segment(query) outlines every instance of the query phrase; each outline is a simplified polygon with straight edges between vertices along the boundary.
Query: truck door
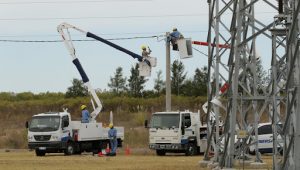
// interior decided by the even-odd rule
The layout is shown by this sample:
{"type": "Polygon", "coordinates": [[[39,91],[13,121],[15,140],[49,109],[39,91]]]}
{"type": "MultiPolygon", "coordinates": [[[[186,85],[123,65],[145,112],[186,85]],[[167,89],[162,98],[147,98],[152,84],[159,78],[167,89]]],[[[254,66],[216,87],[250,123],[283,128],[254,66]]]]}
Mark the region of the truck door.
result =
{"type": "Polygon", "coordinates": [[[189,113],[186,113],[182,114],[182,126],[184,133],[182,134],[188,137],[190,136],[194,136],[195,132],[192,128],[191,125],[191,115],[189,113]]]}
{"type": "Polygon", "coordinates": [[[68,115],[64,115],[66,116],[62,116],[61,124],[62,130],[62,134],[61,141],[66,141],[70,140],[72,135],[71,132],[70,119],[68,115]]]}

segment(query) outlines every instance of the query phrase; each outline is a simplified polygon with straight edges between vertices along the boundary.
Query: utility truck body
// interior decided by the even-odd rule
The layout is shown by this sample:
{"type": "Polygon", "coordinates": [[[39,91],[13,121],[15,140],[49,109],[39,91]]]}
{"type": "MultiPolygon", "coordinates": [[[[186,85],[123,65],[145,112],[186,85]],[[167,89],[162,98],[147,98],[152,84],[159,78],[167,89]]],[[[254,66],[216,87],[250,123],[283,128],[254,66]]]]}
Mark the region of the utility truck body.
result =
{"type": "Polygon", "coordinates": [[[195,155],[201,152],[205,152],[207,143],[207,127],[201,125],[199,113],[194,113],[187,111],[183,112],[159,112],[153,113],[149,126],[146,120],[145,124],[149,129],[149,148],[155,150],[156,150],[157,155],[164,155],[168,152],[179,153],[184,153],[187,155],[195,155]]]}
{"type": "MultiPolygon", "coordinates": [[[[28,131],[28,145],[29,149],[35,150],[37,156],[43,156],[47,153],[57,153],[62,152],[66,154],[66,155],[79,154],[85,151],[90,152],[97,153],[103,149],[105,149],[109,143],[108,133],[109,127],[103,127],[101,123],[92,122],[88,123],[82,123],[79,121],[72,121],[70,113],[66,112],[55,112],[41,113],[33,116],[31,120],[27,123],[28,131]]],[[[122,143],[124,139],[124,127],[115,127],[117,131],[118,146],[122,146],[122,143]]]]}
{"type": "MultiPolygon", "coordinates": [[[[37,156],[43,156],[47,153],[56,152],[63,152],[67,155],[75,154],[79,154],[84,151],[91,152],[97,152],[106,147],[109,142],[108,133],[109,127],[102,127],[102,123],[97,123],[96,118],[103,108],[102,104],[90,82],[88,77],[75,53],[76,51],[71,38],[70,29],[74,30],[84,34],[89,37],[106,44],[131,56],[138,59],[138,60],[143,66],[140,70],[140,76],[150,76],[151,72],[151,68],[156,66],[156,59],[152,57],[145,58],[98,36],[90,32],[85,31],[67,23],[63,23],[58,25],[57,29],[72,59],[72,61],[79,73],[91,96],[91,103],[94,110],[90,113],[89,122],[87,123],[83,123],[79,121],[72,121],[70,113],[68,113],[66,109],[64,112],[51,112],[34,115],[30,121],[25,124],[28,129],[28,147],[35,150],[37,156]]],[[[124,127],[115,127],[117,130],[117,134],[118,146],[122,146],[122,142],[124,138],[124,127]]],[[[110,123],[113,123],[111,118],[110,123]]]]}

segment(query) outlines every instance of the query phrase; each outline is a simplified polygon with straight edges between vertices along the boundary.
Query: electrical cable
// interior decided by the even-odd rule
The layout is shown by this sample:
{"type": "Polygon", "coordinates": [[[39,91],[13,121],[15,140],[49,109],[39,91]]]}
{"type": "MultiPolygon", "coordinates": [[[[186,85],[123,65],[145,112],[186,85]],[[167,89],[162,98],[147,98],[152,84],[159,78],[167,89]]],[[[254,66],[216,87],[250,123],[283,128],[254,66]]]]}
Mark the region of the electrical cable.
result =
{"type": "MultiPolygon", "coordinates": [[[[4,42],[17,43],[48,43],[59,42],[63,42],[63,40],[16,40],[4,39],[0,39],[0,42],[4,42]]],[[[105,39],[108,40],[122,40],[139,39],[156,38],[164,36],[165,35],[160,35],[156,36],[147,36],[131,37],[121,38],[117,38],[105,39]]],[[[83,42],[96,41],[96,40],[80,39],[76,39],[78,40],[73,40],[71,41],[78,42],[83,42]]]]}
{"type": "MultiPolygon", "coordinates": [[[[106,35],[104,36],[111,35],[134,35],[151,34],[164,34],[165,32],[161,31],[163,32],[132,32],[116,33],[97,33],[97,35],[106,35]]],[[[61,35],[55,34],[32,34],[16,35],[11,34],[9,35],[1,35],[0,33],[0,37],[57,37],[61,35]]],[[[183,31],[181,32],[188,33],[205,33],[208,31],[204,30],[200,30],[198,31],[192,30],[188,31],[183,31]]],[[[82,34],[74,34],[71,36],[82,36],[82,34]]]]}
{"type": "Polygon", "coordinates": [[[106,0],[96,0],[80,1],[81,0],[76,1],[72,0],[74,1],[30,1],[20,2],[22,1],[14,2],[0,2],[0,4],[7,5],[17,5],[34,4],[60,4],[69,3],[67,4],[74,3],[99,3],[116,2],[127,2],[132,1],[139,2],[154,1],[152,0],[108,0],[110,1],[106,0]]]}
{"type": "MultiPolygon", "coordinates": [[[[44,20],[42,21],[55,20],[77,20],[96,19],[121,19],[140,18],[158,18],[177,17],[197,17],[206,16],[209,14],[205,13],[199,13],[197,14],[182,14],[164,15],[147,15],[125,16],[99,16],[93,17],[95,16],[79,17],[52,17],[34,18],[0,18],[0,21],[37,21],[44,20]]],[[[268,13],[275,14],[275,12],[262,12],[256,14],[264,14],[268,13]]]]}
{"type": "Polygon", "coordinates": [[[31,21],[38,20],[68,20],[81,19],[79,20],[86,19],[120,19],[137,18],[149,18],[174,17],[194,17],[203,16],[203,14],[176,14],[172,15],[149,15],[125,16],[106,16],[90,17],[92,16],[84,17],[53,17],[45,18],[47,17],[39,18],[0,18],[1,21],[18,21],[33,20],[31,21]]]}
{"type": "Polygon", "coordinates": [[[193,49],[202,54],[208,57],[208,54],[205,53],[193,47],[192,46],[193,49]]]}

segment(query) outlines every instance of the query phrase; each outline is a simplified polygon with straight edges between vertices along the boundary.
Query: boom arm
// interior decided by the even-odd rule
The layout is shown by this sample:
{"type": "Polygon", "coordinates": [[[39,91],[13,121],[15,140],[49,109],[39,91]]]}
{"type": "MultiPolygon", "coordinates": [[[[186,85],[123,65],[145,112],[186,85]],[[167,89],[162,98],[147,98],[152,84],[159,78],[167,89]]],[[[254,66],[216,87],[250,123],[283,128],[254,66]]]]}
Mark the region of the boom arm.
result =
{"type": "Polygon", "coordinates": [[[92,101],[93,107],[94,105],[93,100],[95,101],[96,105],[96,106],[91,114],[91,122],[94,122],[95,120],[95,119],[102,109],[102,104],[95,91],[92,87],[89,81],[89,79],[84,70],[78,58],[76,57],[74,45],[73,45],[71,37],[68,29],[71,28],[72,28],[80,32],[85,33],[84,31],[73,26],[65,23],[63,23],[57,27],[58,32],[61,34],[63,41],[70,54],[71,55],[73,64],[75,65],[81,76],[82,80],[88,88],[88,90],[91,94],[93,99],[92,101]],[[66,30],[67,34],[63,31],[66,30]]]}
{"type": "MultiPolygon", "coordinates": [[[[92,87],[89,81],[89,79],[80,63],[79,59],[76,57],[74,45],[73,45],[69,29],[73,29],[82,33],[86,35],[87,36],[104,43],[127,54],[133,57],[134,59],[137,58],[139,62],[145,62],[151,69],[151,62],[148,60],[139,55],[128,50],[115,44],[100,37],[92,33],[88,32],[87,32],[67,23],[63,23],[59,25],[58,25],[57,29],[60,34],[61,34],[63,41],[71,56],[73,60],[72,59],[73,62],[80,74],[84,83],[87,85],[88,89],[92,96],[92,98],[96,103],[96,107],[94,107],[94,103],[92,99],[92,105],[93,103],[94,110],[91,114],[91,121],[95,121],[95,119],[102,109],[102,104],[95,91],[92,87]]],[[[154,65],[152,66],[155,66],[155,62],[154,65]]]]}
{"type": "MultiPolygon", "coordinates": [[[[88,32],[87,32],[86,36],[89,37],[93,38],[94,39],[104,43],[127,54],[133,57],[133,58],[137,58],[139,62],[142,62],[143,61],[143,57],[126,49],[115,44],[100,37],[92,33],[88,32]]],[[[150,66],[151,66],[149,61],[146,59],[144,59],[145,62],[150,66]]]]}

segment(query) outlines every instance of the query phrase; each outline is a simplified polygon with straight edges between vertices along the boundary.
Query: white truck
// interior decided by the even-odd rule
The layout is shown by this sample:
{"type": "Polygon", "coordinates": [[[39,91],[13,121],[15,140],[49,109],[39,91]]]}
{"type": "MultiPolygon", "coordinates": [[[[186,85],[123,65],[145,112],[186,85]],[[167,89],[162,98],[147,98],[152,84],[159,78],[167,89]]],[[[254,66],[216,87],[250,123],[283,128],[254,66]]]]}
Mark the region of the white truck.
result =
{"type": "MultiPolygon", "coordinates": [[[[85,151],[86,152],[90,152],[97,153],[101,151],[107,147],[109,143],[108,133],[109,127],[103,127],[101,123],[94,122],[86,123],[81,123],[81,121],[72,121],[70,113],[65,110],[64,112],[53,112],[41,113],[33,116],[31,120],[27,122],[28,132],[28,148],[34,150],[35,150],[37,156],[43,156],[47,153],[65,153],[65,155],[80,154],[85,151]]],[[[117,134],[118,146],[121,147],[124,139],[124,127],[114,127],[118,129],[117,130],[117,134]]]]}
{"type": "Polygon", "coordinates": [[[205,152],[207,145],[207,127],[202,125],[200,119],[200,113],[193,113],[188,111],[178,112],[159,112],[153,113],[149,126],[147,119],[145,122],[145,127],[149,128],[149,148],[155,150],[157,155],[162,156],[168,152],[175,153],[185,153],[186,156],[194,155],[205,152]]]}
{"type": "MultiPolygon", "coordinates": [[[[259,123],[258,126],[258,151],[261,153],[273,153],[273,132],[272,123],[270,122],[266,123],[259,123]]],[[[284,142],[280,135],[279,134],[277,141],[277,148],[280,154],[281,153],[282,155],[283,150],[284,142]]],[[[253,144],[249,146],[249,153],[251,154],[255,154],[256,150],[255,149],[255,144],[254,146],[253,144]]],[[[277,124],[277,128],[282,128],[282,124],[280,123],[281,124],[277,124]]],[[[253,133],[253,139],[254,137],[254,131],[253,133]]],[[[248,142],[251,143],[251,141],[248,142]]]]}
{"type": "MultiPolygon", "coordinates": [[[[150,76],[151,72],[151,68],[156,66],[156,58],[152,57],[145,58],[128,50],[106,40],[92,33],[84,31],[74,26],[67,23],[63,23],[56,27],[62,38],[64,43],[72,58],[73,63],[79,72],[82,80],[88,88],[88,90],[92,97],[91,101],[94,111],[90,114],[89,123],[83,123],[79,121],[71,121],[71,114],[64,110],[64,112],[51,112],[34,115],[30,121],[25,123],[28,130],[28,147],[35,150],[37,156],[43,156],[47,153],[59,152],[63,152],[67,155],[75,154],[79,154],[84,151],[97,153],[106,147],[109,142],[108,133],[109,128],[102,126],[102,123],[97,123],[96,118],[102,109],[102,104],[95,91],[92,87],[86,74],[79,60],[76,56],[69,29],[73,29],[85,34],[87,36],[104,43],[129,55],[138,59],[140,67],[140,75],[145,76],[150,76]]],[[[124,127],[115,127],[117,130],[117,134],[118,146],[122,146],[122,142],[124,139],[124,127]]]]}

